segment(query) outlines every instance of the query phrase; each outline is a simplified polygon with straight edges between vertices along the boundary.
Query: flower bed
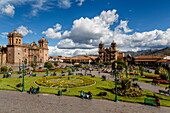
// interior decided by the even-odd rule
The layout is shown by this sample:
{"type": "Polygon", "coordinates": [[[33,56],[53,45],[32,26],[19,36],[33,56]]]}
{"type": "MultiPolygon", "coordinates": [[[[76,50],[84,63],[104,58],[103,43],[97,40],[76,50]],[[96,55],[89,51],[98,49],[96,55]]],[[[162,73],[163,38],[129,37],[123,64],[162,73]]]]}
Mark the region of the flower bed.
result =
{"type": "Polygon", "coordinates": [[[130,72],[130,73],[127,74],[129,75],[140,75],[137,73],[130,72]]]}
{"type": "Polygon", "coordinates": [[[153,79],[153,82],[156,82],[164,84],[168,84],[169,83],[168,80],[155,79],[153,79]]]}
{"type": "MultiPolygon", "coordinates": [[[[56,69],[52,69],[48,70],[48,71],[62,71],[62,70],[66,68],[54,68],[56,69]]],[[[32,71],[36,72],[46,72],[47,70],[45,69],[36,69],[32,71]]]]}
{"type": "Polygon", "coordinates": [[[151,79],[156,78],[161,77],[158,75],[145,75],[146,78],[153,78],[151,79]]]}
{"type": "MultiPolygon", "coordinates": [[[[143,91],[138,89],[138,88],[131,88],[127,90],[118,89],[118,95],[120,96],[133,97],[139,97],[143,96],[142,92],[143,91]]],[[[113,90],[112,90],[114,94],[115,92],[114,88],[113,90]]]]}
{"type": "Polygon", "coordinates": [[[35,83],[41,86],[51,87],[64,88],[73,88],[78,87],[91,85],[95,83],[95,81],[89,78],[76,76],[52,76],[54,77],[50,76],[49,77],[45,77],[41,79],[36,80],[35,83]]]}

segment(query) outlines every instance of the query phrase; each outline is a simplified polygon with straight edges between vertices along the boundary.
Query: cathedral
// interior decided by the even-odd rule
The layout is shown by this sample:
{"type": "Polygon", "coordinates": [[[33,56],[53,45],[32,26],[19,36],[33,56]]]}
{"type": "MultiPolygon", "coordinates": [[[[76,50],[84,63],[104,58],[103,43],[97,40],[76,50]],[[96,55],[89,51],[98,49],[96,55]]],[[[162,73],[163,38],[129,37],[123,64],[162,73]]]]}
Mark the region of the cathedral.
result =
{"type": "Polygon", "coordinates": [[[22,41],[22,34],[18,33],[15,29],[14,31],[9,33],[8,36],[8,45],[6,47],[0,46],[0,65],[8,65],[6,64],[14,65],[18,65],[23,63],[24,61],[26,64],[30,64],[32,62],[43,63],[47,61],[48,61],[48,42],[44,37],[42,38],[38,41],[38,45],[34,42],[33,42],[30,44],[23,44],[22,41]]]}
{"type": "Polygon", "coordinates": [[[98,49],[98,53],[99,55],[98,54],[99,62],[112,62],[119,59],[123,59],[124,55],[124,53],[120,52],[118,52],[118,49],[116,43],[114,41],[110,44],[112,45],[108,48],[104,48],[104,44],[102,43],[103,42],[99,43],[98,49]]]}

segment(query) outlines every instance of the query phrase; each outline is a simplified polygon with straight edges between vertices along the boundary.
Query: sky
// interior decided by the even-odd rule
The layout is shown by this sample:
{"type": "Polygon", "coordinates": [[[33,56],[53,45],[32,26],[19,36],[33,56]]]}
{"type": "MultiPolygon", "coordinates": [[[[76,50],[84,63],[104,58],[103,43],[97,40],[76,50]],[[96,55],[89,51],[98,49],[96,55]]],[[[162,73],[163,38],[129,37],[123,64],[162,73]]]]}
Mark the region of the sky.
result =
{"type": "Polygon", "coordinates": [[[170,10],[169,3],[170,5],[170,0],[0,0],[0,45],[7,45],[7,34],[15,29],[23,35],[23,42],[28,44],[34,41],[38,44],[38,40],[44,37],[48,40],[49,44],[49,56],[61,56],[68,57],[87,54],[92,55],[98,55],[98,44],[101,42],[105,44],[105,47],[109,47],[112,41],[116,42],[118,47],[119,51],[123,52],[128,51],[135,51],[151,49],[159,49],[170,46],[170,10]]]}

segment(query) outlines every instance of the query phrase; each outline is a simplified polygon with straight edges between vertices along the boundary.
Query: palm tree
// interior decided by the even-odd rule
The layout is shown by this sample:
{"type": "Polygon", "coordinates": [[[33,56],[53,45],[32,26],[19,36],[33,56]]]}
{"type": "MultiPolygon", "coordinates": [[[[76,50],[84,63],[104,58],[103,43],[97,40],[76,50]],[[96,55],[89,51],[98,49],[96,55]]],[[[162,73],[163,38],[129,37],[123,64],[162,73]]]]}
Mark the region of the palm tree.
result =
{"type": "MultiPolygon", "coordinates": [[[[125,61],[119,60],[114,60],[116,61],[112,62],[112,70],[116,71],[117,69],[119,73],[119,75],[123,75],[122,74],[122,73],[125,69],[126,71],[126,76],[127,74],[127,66],[125,61]]],[[[120,77],[122,76],[118,76],[120,77]]]]}

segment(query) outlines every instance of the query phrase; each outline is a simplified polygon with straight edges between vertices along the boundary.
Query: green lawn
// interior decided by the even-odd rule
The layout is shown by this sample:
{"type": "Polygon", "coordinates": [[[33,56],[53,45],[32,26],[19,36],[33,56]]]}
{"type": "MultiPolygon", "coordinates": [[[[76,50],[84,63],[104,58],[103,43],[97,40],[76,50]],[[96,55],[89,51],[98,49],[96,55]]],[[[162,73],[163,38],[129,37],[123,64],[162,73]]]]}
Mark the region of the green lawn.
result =
{"type": "MultiPolygon", "coordinates": [[[[44,74],[45,76],[46,72],[33,72],[33,74],[44,74]]],[[[18,71],[13,71],[11,76],[14,75],[18,75],[18,71]]],[[[50,74],[54,73],[54,71],[50,71],[47,73],[50,74]]],[[[61,73],[63,71],[55,71],[57,73],[61,73]]],[[[1,73],[0,76],[4,75],[4,73],[1,73]]],[[[22,73],[21,71],[20,76],[22,73]]]]}
{"type": "MultiPolygon", "coordinates": [[[[80,91],[82,90],[86,92],[91,91],[93,94],[93,98],[105,99],[112,100],[114,101],[115,95],[109,90],[112,89],[114,86],[114,82],[110,81],[102,81],[102,79],[97,77],[93,77],[85,76],[87,77],[95,80],[97,84],[90,86],[75,88],[68,88],[69,92],[63,92],[63,95],[74,96],[79,96],[80,94],[79,90],[80,91]],[[96,95],[99,94],[99,92],[104,92],[104,91],[108,93],[108,96],[102,97],[96,95]]],[[[21,88],[16,88],[16,86],[19,82],[20,84],[22,80],[21,78],[0,78],[0,89],[3,90],[21,90],[21,88]]],[[[121,101],[131,102],[138,103],[142,103],[144,102],[144,98],[153,98],[153,92],[148,91],[144,90],[143,94],[145,95],[141,97],[128,97],[118,96],[120,102],[121,101]]],[[[37,87],[34,83],[35,80],[43,77],[25,77],[25,90],[28,91],[31,86],[36,87],[37,87]]],[[[61,88],[56,88],[40,87],[40,93],[45,93],[56,94],[59,92],[57,91],[63,89],[61,88]]],[[[170,97],[157,94],[157,96],[159,96],[161,103],[162,106],[170,106],[170,97]]]]}
{"type": "MultiPolygon", "coordinates": [[[[138,81],[141,82],[145,83],[152,84],[151,82],[154,80],[151,78],[147,78],[144,76],[139,76],[131,75],[127,75],[130,77],[134,78],[138,78],[138,81]]],[[[168,87],[170,85],[168,84],[157,84],[160,86],[164,87],[168,87]]],[[[144,73],[144,75],[156,75],[153,73],[144,73]]]]}
{"type": "MultiPolygon", "coordinates": [[[[144,82],[145,83],[152,84],[152,83],[148,83],[150,81],[151,82],[154,80],[150,78],[141,77],[137,80],[140,82],[144,82]]],[[[160,86],[164,87],[168,87],[170,85],[168,84],[157,84],[160,86]]]]}

